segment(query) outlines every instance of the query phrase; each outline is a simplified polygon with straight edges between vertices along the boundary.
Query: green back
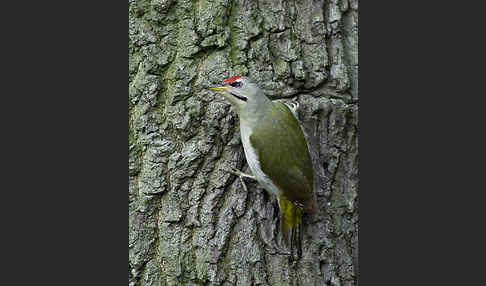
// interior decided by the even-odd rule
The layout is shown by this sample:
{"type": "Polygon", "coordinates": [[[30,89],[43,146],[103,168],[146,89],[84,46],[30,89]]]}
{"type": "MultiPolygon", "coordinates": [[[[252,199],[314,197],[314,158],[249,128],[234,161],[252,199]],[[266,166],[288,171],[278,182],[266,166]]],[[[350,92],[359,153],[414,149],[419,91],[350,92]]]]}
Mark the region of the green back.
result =
{"type": "Polygon", "coordinates": [[[298,206],[303,206],[303,209],[310,212],[315,212],[315,203],[312,189],[313,187],[313,173],[312,164],[304,135],[296,119],[285,104],[278,102],[272,102],[271,106],[267,111],[262,119],[253,130],[250,138],[250,142],[254,148],[261,165],[262,170],[282,192],[286,199],[298,206]]]}

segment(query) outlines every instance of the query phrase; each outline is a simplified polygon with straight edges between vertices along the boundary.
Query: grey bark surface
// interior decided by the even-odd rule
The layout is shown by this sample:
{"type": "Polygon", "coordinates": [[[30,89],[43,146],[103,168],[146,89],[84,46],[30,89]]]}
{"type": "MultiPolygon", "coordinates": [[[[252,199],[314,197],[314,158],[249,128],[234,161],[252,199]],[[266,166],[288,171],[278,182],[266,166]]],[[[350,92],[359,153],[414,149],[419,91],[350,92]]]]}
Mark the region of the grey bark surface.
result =
{"type": "Polygon", "coordinates": [[[358,2],[353,0],[317,1],[246,1],[130,0],[129,8],[129,285],[358,285],[358,2]],[[237,177],[220,169],[234,167],[249,173],[240,139],[238,118],[228,103],[207,89],[233,75],[247,75],[256,81],[272,100],[291,99],[301,103],[297,114],[307,138],[313,162],[318,213],[312,220],[305,217],[302,229],[302,256],[296,260],[278,250],[279,210],[275,200],[255,182],[245,178],[248,191],[244,190],[237,177]]]}

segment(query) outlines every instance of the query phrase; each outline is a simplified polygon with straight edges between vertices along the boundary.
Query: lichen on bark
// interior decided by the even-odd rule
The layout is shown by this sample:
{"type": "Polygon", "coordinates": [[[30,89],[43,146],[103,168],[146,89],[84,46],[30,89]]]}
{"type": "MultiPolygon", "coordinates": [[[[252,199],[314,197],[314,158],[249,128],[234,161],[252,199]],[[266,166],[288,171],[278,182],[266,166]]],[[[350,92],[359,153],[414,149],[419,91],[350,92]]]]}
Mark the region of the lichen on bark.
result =
{"type": "Polygon", "coordinates": [[[149,0],[129,0],[129,285],[358,285],[358,2],[354,0],[311,1],[149,0]],[[240,139],[238,118],[227,102],[206,89],[232,75],[246,75],[257,81],[267,95],[273,100],[292,99],[300,103],[298,117],[307,138],[314,167],[315,187],[319,210],[316,218],[306,220],[302,229],[302,257],[296,258],[283,253],[279,246],[278,209],[273,198],[255,182],[247,181],[248,193],[235,176],[222,170],[234,167],[248,171],[240,139]]]}

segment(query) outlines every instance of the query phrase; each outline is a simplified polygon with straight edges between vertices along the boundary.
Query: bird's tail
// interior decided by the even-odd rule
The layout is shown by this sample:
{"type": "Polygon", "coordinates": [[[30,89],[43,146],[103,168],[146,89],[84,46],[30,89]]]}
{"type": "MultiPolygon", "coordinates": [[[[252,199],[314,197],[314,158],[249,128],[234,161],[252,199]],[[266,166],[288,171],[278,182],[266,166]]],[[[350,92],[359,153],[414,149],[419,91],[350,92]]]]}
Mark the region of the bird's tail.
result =
{"type": "Polygon", "coordinates": [[[300,224],[302,223],[302,210],[297,207],[291,202],[282,196],[278,198],[279,206],[281,213],[281,231],[286,242],[289,242],[289,234],[293,233],[292,231],[300,224]]]}

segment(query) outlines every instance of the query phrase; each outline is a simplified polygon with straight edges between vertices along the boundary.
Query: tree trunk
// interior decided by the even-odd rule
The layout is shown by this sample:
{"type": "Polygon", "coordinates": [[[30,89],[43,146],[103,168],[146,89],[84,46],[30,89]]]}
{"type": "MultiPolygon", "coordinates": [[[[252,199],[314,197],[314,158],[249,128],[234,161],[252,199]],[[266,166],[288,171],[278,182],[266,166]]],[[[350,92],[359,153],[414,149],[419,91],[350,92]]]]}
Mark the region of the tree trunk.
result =
{"type": "Polygon", "coordinates": [[[358,285],[358,41],[358,0],[305,1],[153,0],[129,0],[129,285],[358,285]],[[248,190],[244,190],[239,180],[233,175],[220,169],[234,167],[249,172],[240,139],[238,117],[226,101],[206,89],[233,75],[246,75],[255,80],[271,99],[292,99],[299,102],[298,118],[306,134],[314,167],[314,189],[318,203],[318,214],[313,218],[305,217],[302,229],[302,256],[297,258],[282,252],[279,242],[279,212],[276,200],[254,181],[245,180],[248,190]]]}

